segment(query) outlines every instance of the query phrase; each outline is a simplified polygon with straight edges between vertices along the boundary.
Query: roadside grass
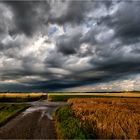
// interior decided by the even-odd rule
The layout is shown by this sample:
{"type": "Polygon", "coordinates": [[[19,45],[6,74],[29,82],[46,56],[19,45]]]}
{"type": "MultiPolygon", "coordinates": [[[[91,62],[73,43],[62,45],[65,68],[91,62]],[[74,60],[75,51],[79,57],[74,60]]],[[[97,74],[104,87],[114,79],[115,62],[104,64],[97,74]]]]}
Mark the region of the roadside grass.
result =
{"type": "Polygon", "coordinates": [[[66,101],[71,98],[127,98],[125,97],[130,98],[140,98],[140,94],[139,93],[135,93],[131,92],[133,93],[48,93],[48,100],[51,101],[66,101]]]}
{"type": "Polygon", "coordinates": [[[81,125],[80,120],[75,117],[71,108],[68,104],[67,106],[65,106],[61,107],[56,110],[54,115],[56,127],[57,137],[59,139],[86,139],[86,132],[82,129],[81,125]]]}
{"type": "Polygon", "coordinates": [[[48,95],[41,93],[0,93],[0,102],[23,102],[34,101],[39,100],[48,95]]]}
{"type": "Polygon", "coordinates": [[[4,125],[6,122],[7,122],[12,118],[16,116],[16,115],[24,110],[29,107],[29,105],[21,104],[2,104],[1,102],[0,107],[0,126],[4,125]]]}

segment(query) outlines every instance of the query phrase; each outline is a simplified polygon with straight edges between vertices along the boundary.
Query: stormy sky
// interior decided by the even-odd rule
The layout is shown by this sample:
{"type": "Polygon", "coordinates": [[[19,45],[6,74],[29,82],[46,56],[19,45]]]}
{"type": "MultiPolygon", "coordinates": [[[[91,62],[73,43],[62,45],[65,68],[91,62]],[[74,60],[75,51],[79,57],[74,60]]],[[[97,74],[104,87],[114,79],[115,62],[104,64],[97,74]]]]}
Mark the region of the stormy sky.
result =
{"type": "Polygon", "coordinates": [[[62,0],[45,0],[27,1],[1,0],[0,3],[0,91],[37,91],[35,92],[44,91],[109,91],[132,90],[140,90],[140,1],[126,0],[121,1],[119,0],[62,0]]]}

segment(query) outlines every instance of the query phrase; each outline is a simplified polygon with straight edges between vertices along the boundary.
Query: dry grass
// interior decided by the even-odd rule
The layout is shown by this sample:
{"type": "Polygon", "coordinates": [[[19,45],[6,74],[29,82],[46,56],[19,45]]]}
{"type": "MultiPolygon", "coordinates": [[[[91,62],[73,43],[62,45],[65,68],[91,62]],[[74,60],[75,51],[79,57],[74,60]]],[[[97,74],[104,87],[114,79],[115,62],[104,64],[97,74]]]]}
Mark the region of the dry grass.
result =
{"type": "Polygon", "coordinates": [[[47,94],[43,93],[0,93],[0,102],[20,102],[35,101],[41,99],[45,97],[46,99],[47,94]]]}
{"type": "Polygon", "coordinates": [[[44,93],[0,93],[0,97],[4,97],[2,96],[9,97],[18,97],[25,98],[29,96],[34,97],[38,97],[43,95],[47,95],[44,93]]]}
{"type": "Polygon", "coordinates": [[[72,103],[72,108],[74,111],[75,116],[79,118],[81,121],[81,125],[87,130],[89,135],[96,135],[97,138],[119,138],[119,139],[123,138],[127,139],[131,138],[136,139],[140,139],[140,99],[122,98],[124,99],[118,98],[120,99],[114,98],[97,98],[99,99],[91,98],[77,99],[79,98],[75,99],[69,99],[68,101],[71,105],[72,103]]]}

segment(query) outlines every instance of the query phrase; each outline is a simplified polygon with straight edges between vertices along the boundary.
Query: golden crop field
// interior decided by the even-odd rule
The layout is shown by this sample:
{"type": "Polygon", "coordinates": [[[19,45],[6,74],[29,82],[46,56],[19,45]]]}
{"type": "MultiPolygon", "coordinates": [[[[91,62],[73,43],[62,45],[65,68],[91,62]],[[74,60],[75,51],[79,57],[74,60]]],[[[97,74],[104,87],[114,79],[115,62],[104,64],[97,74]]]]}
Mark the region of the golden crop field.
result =
{"type": "Polygon", "coordinates": [[[23,102],[28,101],[33,101],[41,99],[43,96],[47,96],[47,94],[43,93],[0,93],[0,102],[21,102],[25,101],[23,102]]]}
{"type": "Polygon", "coordinates": [[[72,105],[71,107],[74,112],[74,115],[81,120],[81,124],[83,128],[88,131],[88,134],[92,136],[92,135],[96,135],[97,138],[105,138],[112,139],[110,138],[121,139],[140,139],[140,99],[124,98],[82,98],[80,99],[76,98],[74,99],[69,99],[68,102],[72,105]]]}
{"type": "Polygon", "coordinates": [[[9,97],[22,97],[23,98],[28,96],[37,97],[39,96],[46,95],[45,93],[0,93],[0,97],[4,97],[2,96],[9,97]]]}

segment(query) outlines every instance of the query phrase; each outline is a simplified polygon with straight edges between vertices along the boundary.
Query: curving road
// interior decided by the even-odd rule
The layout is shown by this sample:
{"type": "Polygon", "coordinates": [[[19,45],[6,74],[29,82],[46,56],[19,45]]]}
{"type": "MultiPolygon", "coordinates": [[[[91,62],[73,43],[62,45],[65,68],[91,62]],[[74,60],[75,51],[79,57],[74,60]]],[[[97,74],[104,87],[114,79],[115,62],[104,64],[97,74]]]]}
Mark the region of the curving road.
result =
{"type": "Polygon", "coordinates": [[[4,126],[0,127],[0,139],[56,139],[55,125],[52,116],[52,114],[57,107],[62,106],[68,104],[64,102],[55,102],[41,101],[38,101],[29,103],[27,104],[31,104],[31,107],[30,107],[10,121],[6,124],[4,126]]]}

